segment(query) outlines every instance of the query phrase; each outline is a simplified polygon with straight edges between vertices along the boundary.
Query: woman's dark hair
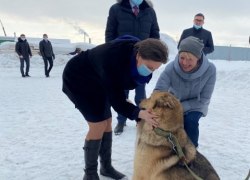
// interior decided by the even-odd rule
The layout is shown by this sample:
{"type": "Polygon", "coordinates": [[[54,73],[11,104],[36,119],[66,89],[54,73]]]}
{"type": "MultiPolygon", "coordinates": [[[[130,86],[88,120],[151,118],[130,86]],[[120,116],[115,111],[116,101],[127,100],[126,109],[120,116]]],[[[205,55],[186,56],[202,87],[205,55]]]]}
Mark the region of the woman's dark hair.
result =
{"type": "Polygon", "coordinates": [[[167,45],[163,42],[161,40],[150,38],[146,39],[139,42],[138,42],[134,45],[135,49],[143,59],[148,60],[152,60],[157,62],[161,62],[165,64],[167,62],[168,58],[168,54],[169,54],[167,45]]]}

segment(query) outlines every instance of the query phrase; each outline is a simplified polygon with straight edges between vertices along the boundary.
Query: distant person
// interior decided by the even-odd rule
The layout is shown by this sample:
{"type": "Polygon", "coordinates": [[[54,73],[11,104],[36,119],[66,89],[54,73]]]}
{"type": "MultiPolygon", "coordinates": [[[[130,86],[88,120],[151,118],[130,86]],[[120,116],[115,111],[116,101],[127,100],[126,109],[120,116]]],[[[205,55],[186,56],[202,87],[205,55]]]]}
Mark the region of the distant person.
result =
{"type": "Polygon", "coordinates": [[[193,25],[193,27],[188,29],[186,29],[183,31],[178,44],[178,49],[182,40],[190,36],[193,36],[198,38],[203,41],[204,46],[203,51],[205,55],[206,55],[213,52],[214,51],[214,47],[213,40],[211,32],[203,28],[205,16],[201,13],[199,13],[194,16],[193,25]]]}
{"type": "Polygon", "coordinates": [[[72,58],[65,67],[63,74],[63,91],[74,104],[77,109],[81,112],[87,122],[89,129],[86,136],[84,145],[85,173],[83,180],[100,180],[97,172],[98,168],[98,156],[100,156],[100,174],[117,180],[122,179],[125,175],[116,170],[112,165],[112,118],[111,107],[120,113],[132,120],[138,121],[142,120],[150,126],[158,127],[157,116],[150,110],[141,109],[133,104],[128,102],[124,92],[125,89],[133,89],[139,84],[149,82],[152,77],[152,73],[163,64],[167,62],[168,50],[164,43],[156,39],[150,38],[139,42],[133,40],[113,41],[95,47],[89,50],[87,50],[72,58]]]}
{"type": "Polygon", "coordinates": [[[47,34],[43,34],[43,39],[44,40],[40,41],[39,46],[40,53],[42,57],[44,62],[45,76],[48,77],[49,77],[49,74],[53,66],[53,60],[55,59],[55,55],[53,51],[53,48],[51,43],[48,39],[48,35],[47,34]],[[49,66],[48,68],[48,64],[49,62],[49,66]]]}
{"type": "Polygon", "coordinates": [[[19,38],[18,37],[18,42],[16,43],[15,50],[18,55],[20,59],[20,69],[22,77],[30,77],[29,73],[30,63],[30,58],[32,57],[32,53],[29,45],[24,34],[21,34],[19,38]],[[24,71],[24,61],[26,64],[26,70],[24,74],[24,71]]]}
{"type": "Polygon", "coordinates": [[[69,55],[77,55],[81,53],[82,51],[82,49],[78,47],[75,49],[75,51],[69,53],[69,55]]]}
{"type": "MultiPolygon", "coordinates": [[[[105,34],[105,41],[108,42],[115,39],[120,36],[125,35],[131,35],[136,37],[140,39],[140,40],[144,40],[148,38],[154,38],[159,39],[160,37],[159,32],[159,28],[156,14],[153,8],[152,9],[152,4],[147,1],[143,0],[119,0],[116,4],[112,5],[109,11],[109,15],[107,21],[106,29],[105,34]]],[[[146,98],[145,84],[141,84],[135,88],[135,97],[134,99],[136,104],[139,105],[140,101],[146,98]]],[[[117,135],[122,134],[127,118],[118,113],[117,121],[118,119],[118,123],[115,128],[113,132],[117,135]]],[[[129,90],[125,91],[127,99],[129,94],[129,90]]]]}
{"type": "Polygon", "coordinates": [[[187,134],[195,146],[198,147],[199,129],[199,119],[203,116],[207,116],[208,108],[210,101],[214,88],[216,80],[216,69],[215,65],[209,62],[207,58],[202,52],[204,45],[200,39],[191,36],[184,39],[180,43],[179,48],[179,52],[174,61],[170,62],[165,68],[161,74],[158,80],[156,85],[155,90],[162,91],[166,91],[171,93],[177,97],[180,101],[183,107],[184,115],[184,128],[187,134]]]}

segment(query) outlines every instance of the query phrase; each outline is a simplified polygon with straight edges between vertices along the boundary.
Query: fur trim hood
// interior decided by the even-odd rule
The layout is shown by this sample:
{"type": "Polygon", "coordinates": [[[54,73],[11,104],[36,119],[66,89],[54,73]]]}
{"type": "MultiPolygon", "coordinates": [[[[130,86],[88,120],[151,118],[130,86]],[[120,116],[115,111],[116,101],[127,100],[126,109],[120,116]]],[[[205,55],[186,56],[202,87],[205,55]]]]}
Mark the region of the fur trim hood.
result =
{"type": "Polygon", "coordinates": [[[27,42],[26,38],[25,40],[20,39],[22,38],[20,37],[18,37],[18,42],[27,42]]]}

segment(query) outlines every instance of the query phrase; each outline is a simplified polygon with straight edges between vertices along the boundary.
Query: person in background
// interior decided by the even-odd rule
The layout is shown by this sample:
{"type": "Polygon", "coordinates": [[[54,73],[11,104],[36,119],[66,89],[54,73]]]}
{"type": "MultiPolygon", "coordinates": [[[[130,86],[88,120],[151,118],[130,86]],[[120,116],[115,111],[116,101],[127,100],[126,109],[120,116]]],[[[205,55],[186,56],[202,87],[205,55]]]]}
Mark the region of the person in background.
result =
{"type": "Polygon", "coordinates": [[[85,162],[85,174],[83,180],[100,180],[97,172],[98,166],[98,155],[100,155],[100,174],[117,180],[122,179],[125,175],[117,171],[111,164],[112,144],[112,119],[111,106],[117,112],[130,119],[139,122],[140,118],[153,127],[158,127],[157,116],[149,110],[143,110],[133,104],[128,102],[124,90],[131,90],[135,88],[140,84],[148,83],[152,77],[152,73],[163,64],[167,62],[168,50],[164,43],[159,40],[150,38],[142,41],[129,40],[115,40],[98,46],[92,49],[83,52],[69,60],[63,72],[63,91],[74,104],[76,108],[80,111],[86,120],[89,127],[88,133],[85,138],[84,152],[85,162]]]}
{"type": "Polygon", "coordinates": [[[178,44],[178,49],[182,40],[190,36],[193,36],[202,40],[204,45],[203,52],[206,55],[213,52],[214,51],[214,47],[213,40],[211,32],[203,28],[205,16],[201,13],[199,13],[194,16],[193,25],[193,27],[188,29],[185,29],[182,33],[181,37],[178,44]]]}
{"type": "Polygon", "coordinates": [[[45,76],[48,77],[49,77],[49,74],[53,66],[53,60],[55,59],[55,55],[53,51],[53,48],[51,43],[48,39],[48,35],[47,34],[43,34],[43,40],[40,41],[39,46],[40,53],[42,57],[44,62],[45,76]],[[48,68],[48,64],[49,62],[49,66],[48,68]]]}
{"type": "Polygon", "coordinates": [[[29,73],[30,63],[30,58],[32,57],[32,53],[29,45],[24,34],[21,34],[19,38],[18,37],[18,41],[15,46],[15,50],[19,57],[20,61],[20,69],[22,77],[30,77],[29,73]],[[24,61],[26,64],[26,69],[24,74],[24,72],[24,61]]]}
{"type": "MultiPolygon", "coordinates": [[[[110,9],[109,8],[109,13],[106,26],[105,35],[105,41],[108,42],[115,39],[120,36],[125,35],[131,35],[136,37],[140,39],[140,40],[144,40],[148,38],[154,38],[159,39],[160,37],[159,32],[159,28],[156,14],[150,2],[145,0],[118,0],[116,4],[112,5],[110,9]]],[[[145,84],[141,84],[135,88],[135,94],[134,101],[138,106],[141,100],[146,98],[145,84]]],[[[118,118],[117,116],[118,123],[115,128],[114,132],[117,136],[122,133],[125,125],[126,125],[126,117],[125,117],[118,113],[118,118]]],[[[129,95],[129,91],[125,91],[127,99],[129,95]]]]}
{"type": "Polygon", "coordinates": [[[75,51],[69,53],[68,55],[77,55],[81,53],[82,51],[82,49],[78,47],[75,49],[75,51]]]}
{"type": "Polygon", "coordinates": [[[167,91],[171,93],[177,97],[180,101],[183,107],[184,113],[184,128],[187,134],[195,146],[198,147],[199,129],[199,119],[203,116],[207,115],[209,103],[213,92],[216,80],[216,69],[213,63],[209,62],[206,56],[202,52],[203,46],[204,46],[201,40],[192,36],[189,36],[181,41],[179,48],[179,52],[174,61],[170,62],[165,68],[165,69],[161,74],[157,82],[155,89],[157,91],[167,91]]]}

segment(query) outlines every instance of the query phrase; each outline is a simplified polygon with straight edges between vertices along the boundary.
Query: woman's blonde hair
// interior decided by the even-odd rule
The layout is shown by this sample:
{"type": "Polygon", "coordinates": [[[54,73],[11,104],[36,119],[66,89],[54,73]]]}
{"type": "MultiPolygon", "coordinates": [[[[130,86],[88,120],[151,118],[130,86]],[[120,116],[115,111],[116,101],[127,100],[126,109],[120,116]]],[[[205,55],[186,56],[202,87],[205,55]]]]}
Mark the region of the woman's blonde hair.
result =
{"type": "Polygon", "coordinates": [[[189,52],[180,52],[179,55],[181,55],[189,59],[192,58],[190,59],[194,59],[199,60],[197,56],[196,58],[196,56],[189,52]]]}

